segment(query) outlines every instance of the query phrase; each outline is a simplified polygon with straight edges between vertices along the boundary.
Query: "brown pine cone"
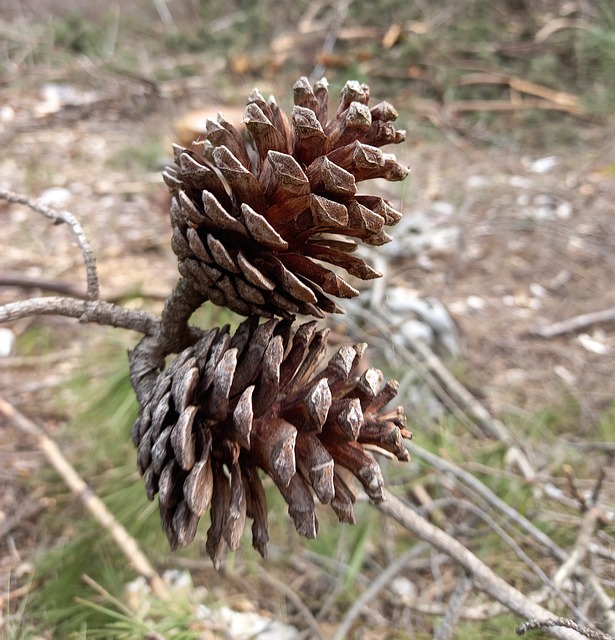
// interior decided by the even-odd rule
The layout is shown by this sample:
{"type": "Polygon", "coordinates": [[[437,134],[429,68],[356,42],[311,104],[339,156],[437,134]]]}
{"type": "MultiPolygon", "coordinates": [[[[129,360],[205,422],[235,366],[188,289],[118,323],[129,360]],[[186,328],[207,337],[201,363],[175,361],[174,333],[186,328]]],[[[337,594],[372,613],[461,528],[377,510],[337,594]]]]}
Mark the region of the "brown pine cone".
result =
{"type": "Polygon", "coordinates": [[[327,352],[327,330],[316,331],[316,322],[307,322],[293,332],[291,322],[274,319],[260,325],[254,316],[243,322],[232,337],[228,328],[210,330],[198,343],[179,354],[168,369],[161,373],[131,432],[138,453],[138,463],[150,500],[158,493],[162,525],[172,548],[185,547],[195,538],[199,518],[211,508],[211,520],[206,547],[217,567],[226,548],[238,549],[247,516],[252,519],[253,546],[265,557],[268,539],[267,507],[259,468],[271,477],[285,499],[297,530],[308,538],[315,537],[318,529],[314,498],[331,505],[341,522],[354,522],[353,505],[356,496],[349,476],[355,476],[373,502],[382,501],[383,480],[380,468],[373,456],[365,450],[366,444],[401,460],[410,459],[402,441],[410,437],[402,407],[387,411],[383,407],[396,396],[397,382],[384,382],[382,372],[369,367],[361,376],[353,376],[366,345],[343,346],[321,369],[317,369],[327,352]]]}
{"type": "Polygon", "coordinates": [[[194,283],[196,289],[214,303],[244,315],[291,317],[297,313],[323,318],[324,312],[343,312],[329,296],[348,298],[358,295],[358,291],[326,265],[341,267],[349,274],[364,280],[379,277],[379,273],[353,254],[357,239],[373,246],[390,241],[383,226],[395,224],[402,215],[381,197],[357,194],[357,182],[379,177],[392,181],[403,180],[409,171],[378,147],[405,140],[405,133],[392,126],[398,112],[386,102],[369,107],[369,88],[352,80],[345,85],[336,115],[328,122],[328,89],[324,78],[312,88],[305,77],[294,84],[294,105],[290,123],[272,97],[268,102],[255,90],[249,97],[244,119],[250,143],[225,119],[208,120],[206,138],[189,149],[175,145],[176,167],[163,174],[171,193],[172,247],[177,256],[179,272],[194,283]]]}

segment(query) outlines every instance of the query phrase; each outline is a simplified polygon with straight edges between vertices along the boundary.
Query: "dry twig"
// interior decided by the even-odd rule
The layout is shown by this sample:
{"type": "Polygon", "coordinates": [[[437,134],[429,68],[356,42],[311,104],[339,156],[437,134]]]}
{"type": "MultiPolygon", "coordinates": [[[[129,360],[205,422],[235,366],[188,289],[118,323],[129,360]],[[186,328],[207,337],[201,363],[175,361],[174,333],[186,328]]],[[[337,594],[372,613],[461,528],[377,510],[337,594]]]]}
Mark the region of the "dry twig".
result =
{"type": "Polygon", "coordinates": [[[599,323],[611,322],[615,320],[615,308],[611,308],[600,311],[592,312],[575,316],[565,320],[544,326],[537,326],[532,329],[533,334],[546,339],[550,339],[568,333],[573,333],[599,323]]]}
{"type": "Polygon", "coordinates": [[[461,615],[464,603],[472,588],[472,580],[467,574],[463,574],[459,579],[448,604],[448,608],[440,626],[437,629],[434,635],[434,640],[447,640],[453,636],[458,621],[461,615]]]}
{"type": "Polygon", "coordinates": [[[56,224],[67,223],[71,229],[81,250],[86,269],[87,293],[87,297],[91,300],[96,300],[99,296],[99,284],[96,266],[96,262],[91,249],[89,241],[79,221],[70,213],[66,211],[60,212],[42,202],[34,200],[26,196],[10,191],[4,189],[0,189],[0,198],[11,203],[23,204],[27,206],[51,220],[56,224]]]}
{"type": "Polygon", "coordinates": [[[161,598],[166,598],[166,589],[161,578],[139,547],[136,541],[115,518],[102,501],[98,498],[70,464],[54,441],[35,423],[15,409],[10,403],[0,397],[0,414],[10,421],[18,430],[34,438],[49,462],[56,470],[69,487],[79,498],[90,513],[113,538],[121,551],[139,574],[146,577],[154,594],[161,598]]]}
{"type": "Polygon", "coordinates": [[[412,454],[425,460],[445,474],[452,476],[469,487],[482,497],[485,501],[523,529],[557,558],[562,561],[567,558],[567,553],[552,541],[548,536],[521,514],[506,503],[477,478],[454,464],[420,447],[411,442],[406,445],[412,454]]]}
{"type": "Polygon", "coordinates": [[[535,619],[525,622],[516,629],[517,635],[524,635],[528,631],[536,629],[550,629],[560,627],[574,630],[583,636],[592,640],[614,640],[613,637],[600,631],[594,630],[588,627],[579,625],[570,619],[560,618],[554,619],[535,619]]]}
{"type": "MultiPolygon", "coordinates": [[[[475,586],[489,594],[493,598],[511,610],[524,618],[551,619],[555,617],[550,611],[532,601],[496,574],[470,551],[455,539],[417,514],[389,492],[385,492],[386,500],[377,505],[378,509],[388,516],[394,519],[405,528],[449,556],[470,575],[475,586]]],[[[547,630],[552,636],[561,640],[579,640],[584,637],[577,630],[554,627],[547,630]]]]}
{"type": "Polygon", "coordinates": [[[422,543],[414,546],[400,558],[396,558],[370,585],[352,605],[338,627],[332,640],[342,640],[346,638],[355,620],[369,603],[372,602],[379,592],[390,584],[391,580],[413,560],[424,552],[428,548],[426,544],[422,543]]]}

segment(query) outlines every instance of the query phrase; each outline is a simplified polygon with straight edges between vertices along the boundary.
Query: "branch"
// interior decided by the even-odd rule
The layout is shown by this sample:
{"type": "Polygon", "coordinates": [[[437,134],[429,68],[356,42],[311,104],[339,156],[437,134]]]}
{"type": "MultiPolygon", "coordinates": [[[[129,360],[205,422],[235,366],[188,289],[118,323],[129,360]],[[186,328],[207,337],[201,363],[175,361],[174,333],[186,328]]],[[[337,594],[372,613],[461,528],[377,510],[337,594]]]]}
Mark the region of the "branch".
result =
{"type": "Polygon", "coordinates": [[[87,299],[88,297],[86,293],[74,287],[72,284],[63,282],[43,279],[23,277],[19,274],[7,273],[0,274],[0,287],[15,287],[27,289],[37,289],[44,291],[56,293],[81,299],[87,299]]]}
{"type": "Polygon", "coordinates": [[[121,551],[139,574],[145,577],[156,595],[161,598],[166,598],[166,591],[163,581],[139,547],[136,541],[116,519],[103,502],[98,498],[70,464],[54,441],[35,423],[22,414],[9,403],[0,397],[0,414],[7,418],[18,430],[35,438],[40,449],[71,490],[79,498],[90,513],[103,528],[110,533],[121,551]]]}
{"type": "Polygon", "coordinates": [[[95,259],[92,253],[89,242],[81,225],[77,219],[69,212],[60,212],[39,201],[32,200],[28,197],[8,190],[0,189],[0,198],[11,203],[15,203],[22,204],[27,206],[51,220],[56,224],[67,223],[71,229],[81,250],[86,268],[87,294],[89,299],[94,300],[98,299],[99,295],[99,285],[95,259]]]}
{"type": "Polygon", "coordinates": [[[516,628],[517,635],[523,635],[530,630],[542,628],[547,628],[562,627],[574,630],[579,633],[583,637],[590,638],[590,640],[614,640],[611,636],[600,631],[594,630],[588,627],[582,626],[569,619],[561,618],[554,619],[538,619],[530,620],[516,628]]]}
{"type": "MultiPolygon", "coordinates": [[[[417,514],[389,492],[385,491],[386,500],[376,506],[384,514],[394,519],[405,528],[450,557],[468,573],[474,585],[518,615],[526,619],[550,619],[555,618],[553,613],[532,601],[497,575],[471,552],[455,539],[417,514]]],[[[561,640],[580,640],[584,637],[577,630],[554,627],[548,630],[549,634],[561,640]]]]}
{"type": "Polygon", "coordinates": [[[332,640],[342,640],[347,637],[354,621],[358,617],[365,606],[372,602],[379,592],[390,584],[393,578],[413,560],[424,552],[429,547],[425,544],[421,543],[414,546],[402,556],[394,559],[389,565],[369,586],[354,603],[347,613],[338,627],[332,640]]]}
{"type": "Polygon", "coordinates": [[[0,324],[31,316],[44,315],[57,315],[76,318],[83,323],[93,323],[131,330],[148,335],[152,335],[158,332],[160,324],[156,318],[148,313],[130,310],[104,301],[94,300],[85,301],[72,298],[56,297],[40,297],[6,304],[0,307],[0,324]]]}
{"type": "Polygon", "coordinates": [[[452,595],[450,599],[447,611],[441,624],[436,631],[434,635],[434,640],[447,640],[453,636],[457,623],[461,615],[465,601],[471,590],[472,586],[472,580],[468,575],[464,574],[459,579],[452,595]]]}
{"type": "Polygon", "coordinates": [[[409,441],[406,446],[411,453],[425,460],[442,472],[455,478],[468,486],[482,497],[485,501],[523,529],[561,561],[565,561],[568,555],[563,549],[556,544],[542,531],[516,510],[511,507],[477,478],[451,462],[437,456],[409,441]]]}
{"type": "Polygon", "coordinates": [[[165,357],[171,353],[177,353],[193,344],[203,335],[203,331],[189,326],[188,322],[194,311],[200,307],[206,299],[203,295],[196,291],[190,281],[180,278],[171,294],[167,299],[162,313],[159,329],[156,333],[146,335],[129,354],[130,372],[131,382],[137,396],[140,406],[142,406],[154,385],[159,371],[164,367],[165,357]]]}
{"type": "Polygon", "coordinates": [[[567,579],[576,572],[583,561],[587,553],[588,547],[596,525],[603,512],[598,508],[594,506],[589,509],[584,516],[576,542],[572,552],[564,563],[560,567],[554,577],[554,582],[559,588],[563,585],[567,579]]]}
{"type": "Polygon", "coordinates": [[[482,509],[466,500],[451,497],[435,501],[421,508],[430,511],[441,506],[448,504],[452,504],[459,508],[465,509],[483,520],[493,531],[499,535],[502,539],[514,552],[542,581],[545,586],[553,593],[559,596],[562,602],[577,616],[584,622],[588,622],[583,614],[560,589],[561,584],[549,578],[545,573],[525,552],[512,536],[507,533],[501,526],[482,509]]]}
{"type": "Polygon", "coordinates": [[[546,339],[550,339],[568,333],[572,333],[598,323],[610,322],[615,320],[615,308],[610,308],[604,310],[575,316],[568,319],[545,326],[539,326],[532,329],[533,334],[546,339]]]}

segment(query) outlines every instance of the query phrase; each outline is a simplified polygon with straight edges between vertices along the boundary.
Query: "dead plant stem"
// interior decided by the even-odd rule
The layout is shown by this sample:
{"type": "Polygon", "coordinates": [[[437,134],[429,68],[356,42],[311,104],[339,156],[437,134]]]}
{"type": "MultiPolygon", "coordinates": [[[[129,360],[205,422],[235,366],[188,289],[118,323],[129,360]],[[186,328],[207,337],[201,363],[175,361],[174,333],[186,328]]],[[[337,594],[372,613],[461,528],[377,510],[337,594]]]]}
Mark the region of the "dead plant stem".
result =
{"type": "Polygon", "coordinates": [[[0,413],[18,430],[34,438],[38,446],[49,462],[59,474],[70,489],[82,502],[86,508],[99,524],[110,534],[120,550],[126,557],[135,570],[147,580],[154,594],[161,599],[167,598],[167,591],[161,578],[139,547],[137,542],[117,520],[102,501],[93,492],[68,461],[56,443],[35,423],[29,419],[4,399],[0,398],[0,413]]]}

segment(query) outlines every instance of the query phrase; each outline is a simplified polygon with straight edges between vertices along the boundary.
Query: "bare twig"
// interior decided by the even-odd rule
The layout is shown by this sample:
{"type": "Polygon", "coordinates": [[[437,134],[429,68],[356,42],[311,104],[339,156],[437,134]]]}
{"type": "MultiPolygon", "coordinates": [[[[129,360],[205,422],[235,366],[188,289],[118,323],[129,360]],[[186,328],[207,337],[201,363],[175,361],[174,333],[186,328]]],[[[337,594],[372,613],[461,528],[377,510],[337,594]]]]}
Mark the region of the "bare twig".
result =
{"type": "Polygon", "coordinates": [[[26,196],[10,191],[4,189],[0,189],[0,198],[11,203],[23,204],[27,206],[51,220],[56,224],[64,223],[68,224],[72,231],[81,250],[86,268],[87,294],[90,300],[96,300],[99,296],[99,285],[95,259],[90,248],[90,244],[80,223],[72,214],[66,211],[60,212],[47,205],[42,202],[34,200],[26,196]]]}
{"type": "Polygon", "coordinates": [[[588,622],[585,618],[583,613],[579,610],[561,590],[560,585],[551,580],[546,574],[525,552],[512,536],[507,533],[501,526],[482,509],[466,500],[461,500],[457,498],[447,498],[433,502],[425,508],[431,509],[450,503],[467,510],[474,514],[484,521],[493,531],[499,535],[502,539],[527,566],[540,578],[543,583],[552,593],[556,594],[567,607],[580,619],[584,622],[588,622]]]}
{"type": "Polygon", "coordinates": [[[538,43],[543,43],[553,34],[564,29],[573,29],[590,30],[592,27],[591,23],[583,19],[567,18],[556,18],[551,20],[538,30],[534,37],[534,41],[538,43]]]}
{"type": "Polygon", "coordinates": [[[318,623],[313,614],[303,601],[301,596],[282,581],[274,577],[268,570],[258,567],[258,572],[261,579],[280,592],[292,602],[307,623],[315,639],[322,640],[322,635],[319,628],[318,623]]]}
{"type": "Polygon", "coordinates": [[[28,583],[20,587],[1,595],[0,596],[0,608],[4,609],[6,605],[14,600],[22,598],[30,593],[37,585],[32,582],[28,582],[28,583]]]}
{"type": "Polygon", "coordinates": [[[603,513],[599,508],[594,506],[587,511],[583,519],[575,545],[572,552],[561,566],[554,577],[554,583],[560,588],[564,583],[578,568],[587,554],[588,546],[598,520],[603,513]]]}
{"type": "Polygon", "coordinates": [[[604,310],[578,315],[565,320],[544,326],[537,326],[532,329],[533,334],[546,339],[550,339],[568,333],[573,333],[599,323],[611,322],[615,320],[615,307],[604,310]]]}
{"type": "Polygon", "coordinates": [[[449,601],[448,608],[440,626],[439,626],[434,634],[434,640],[448,640],[454,634],[455,628],[462,612],[463,605],[472,587],[472,580],[467,574],[463,574],[459,579],[451,597],[449,601]]]}
{"type": "Polygon", "coordinates": [[[35,278],[28,278],[18,274],[4,273],[0,275],[0,286],[7,287],[16,287],[26,289],[36,289],[56,293],[81,299],[88,299],[88,294],[70,284],[64,282],[35,278]]]}
{"type": "MultiPolygon", "coordinates": [[[[351,0],[338,0],[332,22],[326,36],[320,52],[320,56],[324,57],[332,53],[340,31],[347,16],[351,0]]],[[[311,77],[315,80],[319,80],[325,72],[325,67],[323,63],[319,62],[312,72],[311,77]]]]}
{"type": "Polygon", "coordinates": [[[428,544],[422,543],[414,546],[402,556],[394,560],[370,585],[353,604],[346,614],[338,627],[332,640],[342,640],[347,637],[350,630],[355,620],[366,606],[371,603],[380,591],[388,586],[393,578],[409,563],[428,549],[428,544]]]}
{"type": "Polygon", "coordinates": [[[425,366],[438,378],[448,391],[457,401],[476,421],[485,431],[497,439],[511,447],[518,447],[506,426],[499,420],[491,416],[482,404],[456,379],[438,356],[426,345],[419,341],[413,341],[412,348],[421,359],[425,366]]]}
{"type": "MultiPolygon", "coordinates": [[[[556,617],[550,611],[532,601],[496,574],[470,551],[455,539],[417,514],[389,492],[385,492],[387,500],[377,505],[378,509],[424,540],[450,557],[468,573],[477,587],[505,606],[511,611],[524,618],[551,619],[556,617]]],[[[575,630],[554,627],[548,629],[548,633],[554,637],[563,640],[579,640],[584,637],[575,630]]]]}
{"type": "Polygon", "coordinates": [[[589,591],[593,592],[594,597],[597,608],[601,611],[607,626],[608,632],[615,637],[615,603],[611,597],[606,592],[598,577],[594,574],[586,571],[586,584],[589,591]]]}
{"type": "Polygon", "coordinates": [[[44,315],[56,315],[76,318],[85,323],[93,323],[131,330],[148,335],[155,334],[159,329],[160,322],[153,316],[148,313],[130,310],[120,306],[97,300],[85,301],[73,298],[57,297],[42,297],[15,302],[0,306],[0,324],[31,316],[44,315]]]}
{"type": "MultiPolygon", "coordinates": [[[[463,75],[458,82],[460,86],[475,84],[505,84],[509,86],[512,91],[529,94],[542,99],[553,105],[552,108],[560,108],[564,110],[569,110],[571,113],[578,114],[582,113],[579,98],[575,95],[564,92],[554,90],[544,86],[533,83],[521,78],[504,74],[503,73],[471,73],[463,75]]],[[[518,104],[520,103],[511,100],[511,104],[518,104]]],[[[496,104],[501,101],[494,101],[496,104]]],[[[519,104],[526,104],[524,101],[519,104]]],[[[492,101],[485,101],[491,103],[492,101]]]]}
{"type": "Polygon", "coordinates": [[[453,463],[431,453],[411,442],[405,443],[411,453],[425,460],[431,465],[443,472],[454,477],[469,486],[493,507],[499,511],[522,528],[537,541],[546,548],[557,558],[562,561],[569,557],[567,553],[556,544],[543,532],[516,510],[511,507],[500,498],[476,477],[462,469],[453,463]]]}
{"type": "Polygon", "coordinates": [[[49,462],[60,475],[67,485],[79,498],[90,513],[114,539],[120,550],[126,557],[136,571],[147,579],[154,594],[161,598],[166,598],[166,589],[161,578],[140,549],[136,541],[115,518],[102,501],[98,498],[70,464],[54,441],[35,423],[22,414],[8,402],[0,397],[0,414],[10,421],[17,430],[33,437],[49,462]]]}
{"type": "Polygon", "coordinates": [[[554,619],[533,619],[526,622],[519,626],[516,630],[518,635],[524,635],[528,631],[536,629],[546,629],[560,627],[571,629],[577,632],[582,636],[594,640],[614,640],[613,637],[600,631],[594,630],[588,627],[582,626],[569,619],[560,618],[554,619]]]}
{"type": "Polygon", "coordinates": [[[48,500],[42,499],[33,503],[24,505],[16,514],[11,517],[7,517],[0,525],[0,539],[4,538],[24,520],[30,520],[38,516],[38,514],[45,510],[48,505],[48,500]]]}

